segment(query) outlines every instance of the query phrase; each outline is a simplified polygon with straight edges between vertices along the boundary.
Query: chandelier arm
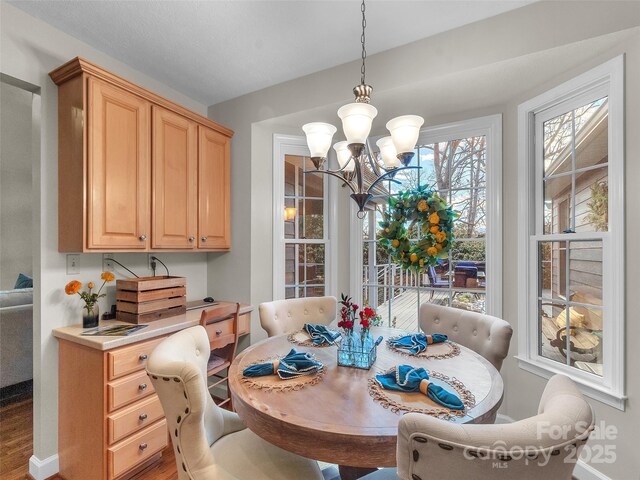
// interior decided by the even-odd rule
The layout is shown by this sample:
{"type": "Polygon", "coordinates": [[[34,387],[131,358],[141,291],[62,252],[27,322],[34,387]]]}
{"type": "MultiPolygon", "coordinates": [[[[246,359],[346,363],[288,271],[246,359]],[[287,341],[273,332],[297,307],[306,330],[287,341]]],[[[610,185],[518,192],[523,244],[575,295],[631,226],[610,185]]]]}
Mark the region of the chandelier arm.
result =
{"type": "MultiPolygon", "coordinates": [[[[308,170],[302,172],[306,174],[309,173],[315,174],[319,173],[333,176],[339,179],[347,185],[354,194],[357,193],[350,181],[346,179],[336,171],[328,170],[308,170]]],[[[410,167],[413,168],[418,168],[416,167],[410,167]]]]}
{"type": "MultiPolygon", "coordinates": [[[[391,175],[403,170],[412,169],[420,169],[423,167],[415,166],[410,166],[406,167],[403,167],[395,169],[391,171],[386,172],[373,182],[369,188],[368,187],[367,193],[371,193],[372,189],[379,183],[383,180],[384,180],[391,175]]],[[[398,182],[396,180],[392,179],[390,180],[396,182],[398,182]]]]}
{"type": "Polygon", "coordinates": [[[381,174],[380,170],[380,166],[377,162],[373,160],[373,157],[370,152],[374,152],[373,151],[370,145],[369,138],[367,138],[365,142],[366,142],[366,146],[365,153],[367,156],[372,169],[376,175],[376,176],[380,176],[381,174]]]}
{"type": "Polygon", "coordinates": [[[363,176],[362,167],[361,163],[362,155],[358,158],[352,157],[352,158],[355,162],[356,183],[358,190],[358,191],[353,193],[362,193],[364,192],[363,187],[363,176]]]}
{"type": "Polygon", "coordinates": [[[349,160],[349,161],[346,162],[344,166],[343,166],[339,169],[335,170],[331,170],[327,168],[326,170],[318,170],[320,169],[314,170],[303,170],[303,174],[321,172],[319,173],[328,172],[339,173],[343,172],[352,160],[355,161],[351,156],[349,160]]]}

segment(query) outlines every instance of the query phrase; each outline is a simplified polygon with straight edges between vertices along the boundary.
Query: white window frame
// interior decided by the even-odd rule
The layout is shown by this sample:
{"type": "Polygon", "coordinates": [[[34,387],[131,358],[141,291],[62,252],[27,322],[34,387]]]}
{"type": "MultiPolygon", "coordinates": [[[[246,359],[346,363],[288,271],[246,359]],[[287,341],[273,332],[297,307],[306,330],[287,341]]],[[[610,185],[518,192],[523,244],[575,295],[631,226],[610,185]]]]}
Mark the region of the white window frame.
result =
{"type": "MultiPolygon", "coordinates": [[[[421,129],[417,145],[445,142],[455,139],[486,136],[486,217],[487,231],[485,240],[487,281],[486,292],[486,313],[500,318],[502,314],[502,126],[502,114],[495,114],[421,129]]],[[[363,284],[362,279],[362,250],[363,246],[362,221],[355,216],[356,209],[352,205],[351,212],[351,293],[361,301],[363,284]]],[[[374,143],[377,138],[373,138],[370,143],[374,143]]]]}
{"type": "Polygon", "coordinates": [[[335,193],[335,186],[329,181],[327,175],[323,175],[324,189],[324,223],[323,227],[324,239],[304,242],[297,240],[289,240],[284,238],[284,211],[285,207],[284,182],[284,161],[285,155],[291,155],[309,157],[310,153],[304,136],[274,134],[273,139],[273,276],[273,300],[285,299],[285,244],[290,243],[316,243],[325,245],[325,295],[335,295],[337,264],[335,240],[337,238],[336,231],[337,220],[336,202],[331,200],[335,193]]]}
{"type": "Polygon", "coordinates": [[[624,265],[625,251],[624,190],[624,56],[619,56],[518,106],[518,246],[518,301],[519,309],[518,362],[520,368],[546,378],[559,373],[567,375],[576,381],[585,395],[621,410],[625,408],[625,352],[624,348],[625,300],[624,265]],[[538,295],[538,263],[537,242],[542,236],[536,234],[540,227],[542,220],[539,210],[542,204],[542,159],[536,157],[535,140],[541,140],[541,133],[536,131],[535,115],[543,116],[563,104],[568,110],[584,101],[584,94],[608,96],[608,177],[609,191],[608,210],[609,232],[580,233],[569,236],[546,234],[543,239],[566,241],[588,239],[602,240],[603,270],[603,373],[601,377],[541,356],[538,351],[539,335],[537,303],[538,295]]]}

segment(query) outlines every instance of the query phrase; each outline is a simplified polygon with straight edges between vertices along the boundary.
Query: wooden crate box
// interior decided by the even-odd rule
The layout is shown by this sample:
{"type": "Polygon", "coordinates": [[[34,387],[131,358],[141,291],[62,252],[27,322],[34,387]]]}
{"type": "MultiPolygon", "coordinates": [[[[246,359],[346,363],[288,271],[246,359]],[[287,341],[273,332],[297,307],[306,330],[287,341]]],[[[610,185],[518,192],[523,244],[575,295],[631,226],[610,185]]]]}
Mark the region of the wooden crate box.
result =
{"type": "Polygon", "coordinates": [[[146,277],[122,280],[116,280],[116,320],[139,324],[186,313],[186,277],[158,276],[156,277],[146,277]]]}

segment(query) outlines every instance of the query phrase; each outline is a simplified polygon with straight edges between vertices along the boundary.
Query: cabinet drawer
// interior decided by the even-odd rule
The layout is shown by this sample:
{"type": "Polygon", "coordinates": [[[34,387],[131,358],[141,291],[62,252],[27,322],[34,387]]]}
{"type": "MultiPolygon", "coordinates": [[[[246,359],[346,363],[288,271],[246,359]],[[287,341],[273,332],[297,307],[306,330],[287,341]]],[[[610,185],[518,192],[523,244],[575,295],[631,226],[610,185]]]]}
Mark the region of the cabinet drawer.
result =
{"type": "Polygon", "coordinates": [[[108,369],[108,379],[111,380],[139,370],[144,369],[148,357],[151,352],[165,337],[162,337],[139,343],[111,351],[107,353],[108,369]]]}
{"type": "Polygon", "coordinates": [[[158,397],[154,394],[149,398],[136,403],[120,412],[108,416],[108,431],[109,445],[112,445],[133,433],[152,424],[164,416],[162,407],[158,397]]]}
{"type": "Polygon", "coordinates": [[[114,411],[136,400],[146,397],[154,392],[154,388],[145,371],[141,371],[123,378],[107,383],[108,409],[109,413],[114,411]]]}
{"type": "Polygon", "coordinates": [[[155,424],[139,432],[108,449],[108,464],[110,473],[109,478],[115,478],[135,467],[166,447],[168,438],[167,433],[166,420],[162,419],[155,424]]]}
{"type": "Polygon", "coordinates": [[[233,342],[234,338],[233,323],[233,319],[228,319],[226,320],[209,324],[206,327],[207,332],[211,345],[211,349],[219,348],[233,342]]]}

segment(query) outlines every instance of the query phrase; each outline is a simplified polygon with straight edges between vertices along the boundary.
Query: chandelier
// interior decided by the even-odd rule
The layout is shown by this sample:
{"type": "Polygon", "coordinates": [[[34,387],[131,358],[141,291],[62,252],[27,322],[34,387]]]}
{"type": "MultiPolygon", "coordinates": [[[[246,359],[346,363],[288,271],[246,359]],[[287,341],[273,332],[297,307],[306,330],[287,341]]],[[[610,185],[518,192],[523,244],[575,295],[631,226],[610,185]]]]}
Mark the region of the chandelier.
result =
{"type": "Polygon", "coordinates": [[[315,170],[308,170],[303,173],[318,173],[330,175],[341,179],[351,191],[351,197],[359,207],[358,217],[363,218],[365,214],[364,209],[373,196],[374,189],[383,179],[399,183],[393,179],[396,173],[403,170],[420,168],[409,165],[413,157],[420,129],[424,122],[422,117],[415,115],[404,115],[392,119],[385,124],[391,135],[379,139],[376,144],[380,150],[378,155],[371,151],[367,138],[371,130],[373,120],[377,114],[377,109],[370,102],[372,87],[365,82],[366,65],[365,31],[366,27],[365,4],[364,0],[361,5],[362,19],[362,29],[361,40],[362,52],[361,83],[354,87],[355,102],[343,106],[337,111],[346,139],[333,145],[340,169],[330,170],[325,163],[332,140],[337,128],[331,124],[319,122],[305,124],[302,128],[305,133],[310,154],[315,170]]]}

